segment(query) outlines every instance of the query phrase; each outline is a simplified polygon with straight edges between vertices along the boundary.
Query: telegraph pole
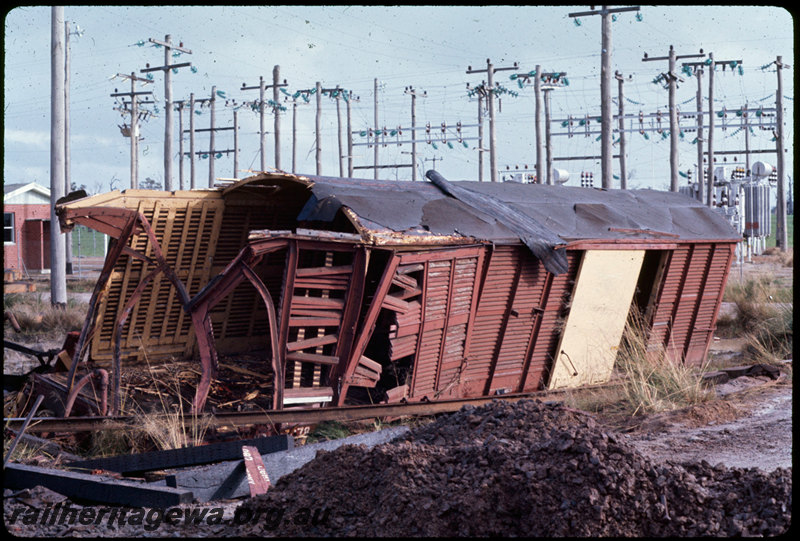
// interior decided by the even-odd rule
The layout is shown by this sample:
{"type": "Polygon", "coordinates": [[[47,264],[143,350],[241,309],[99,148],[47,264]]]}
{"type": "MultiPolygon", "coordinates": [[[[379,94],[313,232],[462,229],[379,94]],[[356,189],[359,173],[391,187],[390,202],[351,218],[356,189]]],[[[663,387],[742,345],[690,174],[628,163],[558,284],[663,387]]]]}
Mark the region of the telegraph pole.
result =
{"type": "Polygon", "coordinates": [[[541,90],[541,78],[539,75],[541,72],[541,66],[536,64],[536,76],[534,80],[535,106],[535,128],[536,150],[536,183],[543,183],[545,178],[543,171],[543,152],[542,145],[541,122],[542,97],[541,90]]]}
{"type": "Polygon", "coordinates": [[[353,145],[352,134],[351,111],[351,100],[359,101],[360,99],[358,96],[354,97],[352,91],[348,91],[348,98],[346,101],[347,128],[348,138],[347,142],[348,146],[348,177],[352,178],[353,174],[353,145]]]}
{"type": "Polygon", "coordinates": [[[710,68],[709,71],[709,121],[708,144],[708,167],[706,203],[709,208],[713,208],[714,180],[714,149],[713,145],[715,117],[714,112],[714,71],[715,66],[714,62],[713,53],[709,53],[710,68]]]}
{"type": "Polygon", "coordinates": [[[714,126],[715,122],[714,105],[714,80],[715,68],[717,64],[727,65],[734,61],[741,65],[742,60],[732,61],[714,61],[713,53],[709,53],[707,61],[703,64],[709,66],[709,113],[708,146],[708,163],[707,192],[707,199],[706,203],[709,207],[713,207],[714,181],[714,126]]]}
{"type": "Polygon", "coordinates": [[[196,187],[196,162],[194,138],[195,129],[194,126],[194,120],[195,102],[194,93],[190,93],[190,98],[189,102],[190,106],[189,111],[189,127],[190,137],[189,144],[190,166],[190,189],[194,190],[196,187]]]}
{"type": "Polygon", "coordinates": [[[777,172],[778,176],[776,206],[777,204],[776,217],[777,222],[776,229],[776,244],[782,252],[788,251],[785,184],[784,147],[783,138],[784,134],[783,127],[784,122],[783,111],[783,96],[782,69],[791,66],[782,62],[782,56],[777,56],[775,63],[777,70],[777,83],[776,98],[777,120],[776,144],[777,156],[777,172]]]}
{"type": "Polygon", "coordinates": [[[177,107],[179,119],[178,121],[179,131],[179,152],[178,150],[179,158],[179,190],[184,190],[184,148],[183,144],[184,140],[183,133],[184,133],[183,126],[183,110],[185,102],[182,100],[175,103],[177,107]]]}
{"type": "Polygon", "coordinates": [[[130,112],[131,118],[131,122],[128,131],[128,135],[131,139],[130,160],[130,187],[133,189],[138,189],[138,145],[139,123],[139,112],[138,108],[139,104],[152,104],[152,101],[139,102],[139,96],[143,96],[152,95],[152,92],[137,92],[135,89],[136,82],[146,83],[152,83],[149,79],[137,77],[134,72],[129,75],[118,74],[116,76],[131,80],[131,91],[123,94],[116,91],[110,97],[130,97],[130,111],[124,110],[124,112],[130,112]]]}
{"type": "Polygon", "coordinates": [[[238,119],[237,114],[238,112],[235,108],[233,111],[233,138],[234,142],[233,163],[233,178],[237,178],[239,168],[238,167],[238,119]]]}
{"type": "Polygon", "coordinates": [[[483,181],[483,172],[484,168],[483,157],[484,152],[483,139],[483,118],[484,112],[483,101],[483,97],[480,93],[478,96],[478,166],[479,172],[478,179],[479,183],[483,181]]]}
{"type": "MultiPolygon", "coordinates": [[[[212,86],[210,98],[195,99],[193,92],[190,96],[190,108],[193,113],[196,102],[202,104],[208,102],[210,110],[210,127],[205,129],[194,129],[193,114],[190,118],[190,145],[192,188],[194,190],[195,171],[194,162],[196,154],[201,156],[207,153],[200,151],[195,152],[194,137],[195,132],[203,132],[207,131],[210,133],[209,142],[209,150],[207,151],[209,162],[209,168],[208,187],[213,189],[215,177],[215,154],[225,154],[234,153],[234,169],[238,164],[238,158],[235,154],[238,152],[236,131],[238,130],[236,115],[234,115],[234,125],[231,127],[216,127],[216,117],[215,113],[216,97],[217,93],[216,86],[212,86]],[[234,130],[234,149],[219,150],[215,148],[215,132],[224,130],[234,130]]],[[[234,171],[234,178],[236,175],[236,168],[234,171]]]]}
{"type": "Polygon", "coordinates": [[[642,61],[668,60],[668,73],[662,75],[667,80],[669,92],[670,147],[670,165],[671,175],[670,190],[674,192],[678,192],[679,184],[678,173],[679,175],[678,152],[679,135],[678,124],[678,114],[675,102],[675,93],[677,86],[677,82],[679,78],[675,72],[677,59],[682,58],[696,58],[705,56],[701,48],[700,54],[677,56],[671,44],[669,50],[669,55],[665,57],[649,58],[646,52],[642,61]]]}
{"type": "Polygon", "coordinates": [[[377,77],[374,80],[374,113],[375,135],[376,133],[374,152],[374,179],[378,180],[379,158],[379,148],[377,142],[377,135],[380,129],[379,127],[378,104],[378,91],[379,87],[377,77]]]}
{"type": "Polygon", "coordinates": [[[627,178],[626,157],[625,150],[626,146],[625,142],[624,119],[624,95],[623,91],[624,79],[620,72],[616,70],[615,77],[618,82],[618,117],[619,139],[620,144],[619,149],[620,177],[620,189],[627,190],[627,178]]]}
{"type": "Polygon", "coordinates": [[[559,83],[566,77],[566,72],[551,72],[543,73],[537,64],[536,71],[525,74],[516,74],[511,77],[529,83],[531,77],[534,77],[534,89],[536,96],[536,182],[552,184],[552,151],[550,133],[550,100],[549,91],[559,87],[559,83]],[[542,145],[540,111],[542,99],[544,99],[545,123],[545,155],[546,165],[542,161],[542,145]]]}
{"type": "Polygon", "coordinates": [[[209,168],[208,187],[212,189],[214,185],[215,171],[214,155],[215,151],[215,122],[216,86],[212,86],[210,101],[210,124],[209,155],[209,168]]]}
{"type": "Polygon", "coordinates": [[[315,118],[316,144],[316,167],[317,175],[321,175],[321,156],[322,152],[321,145],[322,136],[321,131],[321,114],[322,94],[327,93],[331,98],[336,100],[337,116],[338,150],[339,172],[340,176],[344,177],[343,164],[344,151],[341,133],[342,126],[339,100],[342,95],[343,90],[338,85],[334,88],[323,88],[320,82],[317,82],[314,91],[316,94],[316,114],[315,118]]]}
{"type": "Polygon", "coordinates": [[[697,178],[698,186],[697,197],[701,203],[703,202],[705,178],[703,165],[704,145],[704,135],[703,131],[704,125],[702,81],[703,71],[702,67],[698,67],[695,72],[698,82],[696,102],[698,112],[697,119],[697,149],[698,153],[697,178]]]}
{"type": "Polygon", "coordinates": [[[173,120],[172,91],[171,78],[172,70],[184,67],[191,66],[190,62],[175,64],[171,64],[171,57],[173,49],[182,53],[192,54],[191,50],[184,48],[182,42],[178,45],[173,45],[171,41],[171,37],[168,33],[163,42],[150,38],[149,42],[164,47],[164,66],[150,68],[150,64],[146,64],[146,69],[139,70],[143,73],[158,71],[163,71],[164,75],[165,93],[165,125],[164,148],[164,189],[167,191],[173,191],[172,174],[172,158],[173,120]]]}
{"type": "Polygon", "coordinates": [[[265,95],[266,90],[271,88],[273,92],[272,106],[275,117],[274,121],[275,139],[275,168],[280,170],[280,139],[279,128],[280,124],[278,111],[279,107],[277,94],[280,88],[288,86],[285,78],[283,83],[278,83],[277,77],[279,76],[279,65],[273,67],[273,85],[266,85],[263,76],[259,77],[259,86],[247,86],[244,82],[240,90],[246,90],[259,89],[260,148],[261,160],[261,171],[267,170],[266,161],[266,130],[265,107],[268,104],[265,95]]]}
{"type": "Polygon", "coordinates": [[[337,129],[338,151],[339,176],[344,177],[343,163],[344,153],[342,134],[341,109],[339,96],[340,92],[338,84],[335,91],[336,95],[337,129]]]}
{"type": "Polygon", "coordinates": [[[64,235],[60,231],[59,220],[55,210],[55,203],[64,196],[65,146],[64,113],[65,109],[64,76],[65,61],[64,44],[64,6],[53,6],[51,10],[51,133],[50,156],[50,188],[51,192],[50,233],[51,303],[55,307],[65,308],[67,302],[66,279],[66,256],[64,235]]]}
{"type": "MultiPolygon", "coordinates": [[[[545,153],[546,157],[546,183],[551,186],[552,182],[552,163],[553,165],[550,132],[550,97],[549,95],[553,88],[549,87],[544,89],[544,95],[545,125],[546,151],[545,153]]],[[[537,80],[539,77],[537,72],[537,74],[537,80]]]]}
{"type": "Polygon", "coordinates": [[[298,91],[292,96],[293,103],[292,112],[292,165],[291,172],[296,173],[297,171],[296,151],[297,147],[297,97],[304,94],[304,101],[308,103],[308,95],[312,92],[309,90],[304,90],[298,91]]]}
{"type": "Polygon", "coordinates": [[[337,123],[338,158],[339,168],[339,176],[344,178],[344,144],[342,136],[342,125],[340,100],[343,95],[346,102],[349,98],[343,93],[347,92],[338,85],[334,88],[330,89],[321,88],[320,93],[327,93],[331,99],[335,99],[336,103],[337,123]]]}
{"type": "Polygon", "coordinates": [[[639,11],[639,7],[616,8],[610,9],[604,5],[600,11],[594,11],[571,13],[568,17],[578,17],[586,15],[601,15],[601,21],[601,155],[602,187],[609,190],[612,186],[612,126],[613,118],[611,98],[611,47],[612,43],[611,34],[611,14],[630,11],[639,11]]]}
{"type": "Polygon", "coordinates": [[[478,97],[478,117],[477,121],[478,135],[478,144],[477,148],[478,152],[478,181],[482,183],[483,179],[484,165],[483,155],[486,150],[483,143],[483,118],[485,109],[483,105],[484,101],[487,97],[488,93],[486,85],[483,80],[480,85],[472,89],[469,83],[465,84],[470,96],[474,92],[478,97]]]}
{"type": "MultiPolygon", "coordinates": [[[[416,126],[416,102],[417,94],[413,87],[410,86],[405,88],[405,93],[411,95],[411,119],[412,141],[412,149],[411,153],[412,157],[412,181],[417,181],[416,159],[417,161],[415,132],[416,126]]],[[[427,91],[423,91],[422,97],[427,97],[427,91]]]]}
{"type": "MultiPolygon", "coordinates": [[[[293,101],[293,111],[292,144],[292,172],[297,172],[296,149],[297,151],[297,98],[302,96],[305,103],[310,103],[310,95],[317,93],[317,87],[301,90],[296,91],[292,96],[293,101]]],[[[315,145],[316,143],[316,135],[315,137],[315,145]]]]}
{"type": "MultiPolygon", "coordinates": [[[[64,116],[65,136],[64,140],[65,144],[65,194],[71,193],[70,156],[70,97],[69,93],[70,89],[70,48],[69,41],[71,33],[69,21],[64,21],[65,31],[64,52],[65,56],[64,81],[65,103],[64,116]]],[[[71,232],[65,233],[66,259],[66,273],[71,275],[73,272],[73,265],[72,242],[71,232]]],[[[84,33],[79,29],[73,34],[80,36],[84,33]]]]}
{"type": "Polygon", "coordinates": [[[692,63],[684,63],[683,67],[690,67],[695,68],[693,72],[697,79],[697,83],[696,104],[698,113],[697,118],[697,172],[698,170],[697,181],[698,185],[697,198],[702,203],[704,199],[705,188],[705,184],[703,162],[704,150],[703,146],[704,140],[703,127],[704,129],[703,110],[702,75],[703,75],[705,62],[694,62],[692,63]]]}
{"type": "Polygon", "coordinates": [[[492,182],[497,182],[496,151],[496,137],[494,113],[494,73],[498,71],[509,70],[515,71],[519,69],[518,65],[515,61],[512,67],[507,67],[497,68],[492,65],[490,58],[486,60],[487,68],[483,70],[474,70],[469,65],[466,74],[486,72],[488,84],[488,107],[490,116],[489,123],[490,155],[490,173],[492,182]]]}
{"type": "Polygon", "coordinates": [[[316,95],[315,133],[316,141],[315,149],[316,167],[316,174],[321,176],[321,94],[322,96],[321,88],[321,84],[318,80],[315,87],[316,95]]]}
{"type": "Polygon", "coordinates": [[[279,88],[287,86],[286,80],[284,80],[283,84],[279,85],[280,68],[278,64],[273,67],[273,82],[272,86],[273,92],[273,102],[275,105],[273,106],[275,142],[275,167],[277,170],[281,170],[280,157],[280,116],[279,93],[279,88]]]}

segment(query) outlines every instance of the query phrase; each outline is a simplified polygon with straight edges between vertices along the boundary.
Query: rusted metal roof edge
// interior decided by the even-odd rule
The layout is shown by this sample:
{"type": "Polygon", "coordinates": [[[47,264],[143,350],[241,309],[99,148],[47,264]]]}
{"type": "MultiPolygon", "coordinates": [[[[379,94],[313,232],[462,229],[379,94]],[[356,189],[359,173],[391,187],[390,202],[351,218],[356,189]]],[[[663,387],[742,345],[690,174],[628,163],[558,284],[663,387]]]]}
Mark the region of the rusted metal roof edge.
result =
{"type": "Polygon", "coordinates": [[[293,182],[310,187],[315,183],[307,177],[290,173],[282,172],[261,172],[244,179],[239,180],[228,186],[221,189],[223,196],[227,195],[231,192],[239,189],[245,186],[268,181],[274,181],[293,182]]]}

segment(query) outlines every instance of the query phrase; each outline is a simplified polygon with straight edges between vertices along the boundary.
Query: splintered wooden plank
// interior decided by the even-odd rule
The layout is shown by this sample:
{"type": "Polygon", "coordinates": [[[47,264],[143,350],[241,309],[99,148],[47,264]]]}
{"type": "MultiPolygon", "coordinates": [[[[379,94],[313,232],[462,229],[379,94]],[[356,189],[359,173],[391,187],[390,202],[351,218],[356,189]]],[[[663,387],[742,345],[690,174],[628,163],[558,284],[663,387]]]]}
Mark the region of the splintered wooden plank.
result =
{"type": "Polygon", "coordinates": [[[343,265],[339,266],[330,266],[316,267],[298,268],[296,272],[296,276],[299,277],[322,276],[347,274],[351,273],[353,269],[352,265],[343,265]]]}
{"type": "Polygon", "coordinates": [[[403,300],[393,296],[387,294],[384,299],[382,306],[384,308],[392,310],[392,311],[404,313],[409,311],[411,307],[409,303],[403,300]]]}
{"type": "Polygon", "coordinates": [[[286,355],[286,359],[292,361],[314,363],[314,364],[337,365],[339,361],[339,357],[335,356],[318,354],[314,353],[293,352],[286,355]]]}
{"type": "Polygon", "coordinates": [[[192,502],[194,497],[192,492],[185,489],[157,486],[95,475],[19,464],[9,464],[4,470],[4,486],[17,489],[32,488],[39,485],[71,498],[85,499],[101,503],[124,505],[135,507],[165,508],[192,502]]]}
{"type": "Polygon", "coordinates": [[[349,382],[356,385],[374,387],[380,379],[378,375],[370,371],[363,371],[361,367],[357,367],[354,372],[349,382]]]}
{"type": "Polygon", "coordinates": [[[344,307],[345,301],[342,299],[316,297],[294,296],[291,298],[292,307],[318,308],[327,309],[333,308],[340,309],[344,307]]]}
{"type": "Polygon", "coordinates": [[[330,387],[300,387],[298,388],[284,389],[283,394],[284,395],[283,402],[284,405],[322,402],[330,402],[333,397],[333,389],[330,387]]]}
{"type": "Polygon", "coordinates": [[[271,485],[269,477],[260,454],[257,448],[250,446],[242,446],[241,450],[246,472],[247,479],[251,498],[263,494],[267,492],[271,485]]]}
{"type": "Polygon", "coordinates": [[[295,316],[307,316],[321,318],[341,318],[341,312],[333,310],[323,310],[307,307],[293,307],[291,311],[291,317],[289,320],[290,323],[295,316]]]}
{"type": "Polygon", "coordinates": [[[401,291],[394,293],[393,296],[398,299],[405,301],[410,298],[418,296],[422,293],[422,288],[417,288],[415,289],[405,289],[401,291]]]}
{"type": "Polygon", "coordinates": [[[341,317],[291,317],[289,323],[289,327],[317,327],[338,326],[341,322],[341,317]]]}
{"type": "Polygon", "coordinates": [[[398,266],[397,271],[398,274],[407,274],[420,271],[424,269],[424,264],[420,263],[412,264],[402,265],[398,266]]]}
{"type": "Polygon", "coordinates": [[[392,280],[393,284],[397,285],[406,289],[414,290],[418,288],[418,281],[412,277],[400,273],[396,273],[392,280]]]}
{"type": "Polygon", "coordinates": [[[345,378],[345,382],[349,385],[372,388],[376,387],[377,381],[376,379],[360,376],[355,370],[353,374],[345,378]]]}
{"type": "Polygon", "coordinates": [[[404,398],[408,395],[409,388],[407,384],[406,384],[390,389],[386,392],[386,402],[390,403],[397,402],[404,398]]]}
{"type": "Polygon", "coordinates": [[[337,342],[338,338],[338,333],[333,333],[333,334],[304,339],[293,342],[287,343],[286,347],[289,352],[293,352],[308,348],[325,345],[337,342]]]}
{"type": "Polygon", "coordinates": [[[364,355],[362,355],[359,360],[359,366],[363,366],[375,372],[381,373],[382,369],[381,364],[369,358],[364,355]]]}
{"type": "Polygon", "coordinates": [[[295,288],[318,289],[326,289],[347,290],[350,281],[346,278],[316,277],[297,277],[295,280],[295,288]]]}

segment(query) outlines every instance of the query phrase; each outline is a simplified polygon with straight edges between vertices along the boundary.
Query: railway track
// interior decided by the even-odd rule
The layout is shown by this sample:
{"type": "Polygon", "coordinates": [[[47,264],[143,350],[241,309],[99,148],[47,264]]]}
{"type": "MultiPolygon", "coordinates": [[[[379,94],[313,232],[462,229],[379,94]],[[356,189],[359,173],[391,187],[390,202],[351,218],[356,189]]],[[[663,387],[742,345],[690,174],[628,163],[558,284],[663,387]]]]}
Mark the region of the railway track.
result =
{"type": "MultiPolygon", "coordinates": [[[[225,412],[213,414],[209,426],[216,428],[232,428],[256,425],[311,425],[327,421],[350,421],[377,418],[432,415],[456,411],[466,405],[478,406],[496,400],[516,401],[527,398],[546,398],[559,395],[563,392],[557,390],[517,393],[464,399],[369,405],[334,407],[314,409],[291,409],[250,412],[225,412]]],[[[26,429],[28,433],[69,433],[131,428],[140,422],[134,416],[99,416],[97,417],[34,417],[26,429]]],[[[5,427],[18,432],[25,421],[25,417],[4,418],[5,427]]],[[[192,415],[187,415],[183,422],[188,427],[193,421],[192,415]]]]}

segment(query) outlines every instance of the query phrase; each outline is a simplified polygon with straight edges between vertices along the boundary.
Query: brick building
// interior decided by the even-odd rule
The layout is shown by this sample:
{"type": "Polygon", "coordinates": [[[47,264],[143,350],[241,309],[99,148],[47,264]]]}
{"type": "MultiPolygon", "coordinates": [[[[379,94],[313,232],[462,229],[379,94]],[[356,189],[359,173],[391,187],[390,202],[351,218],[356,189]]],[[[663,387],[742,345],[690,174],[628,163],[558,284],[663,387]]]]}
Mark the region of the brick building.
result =
{"type": "Polygon", "coordinates": [[[50,268],[50,189],[33,182],[29,183],[4,184],[4,269],[22,273],[39,272],[50,268]]]}

